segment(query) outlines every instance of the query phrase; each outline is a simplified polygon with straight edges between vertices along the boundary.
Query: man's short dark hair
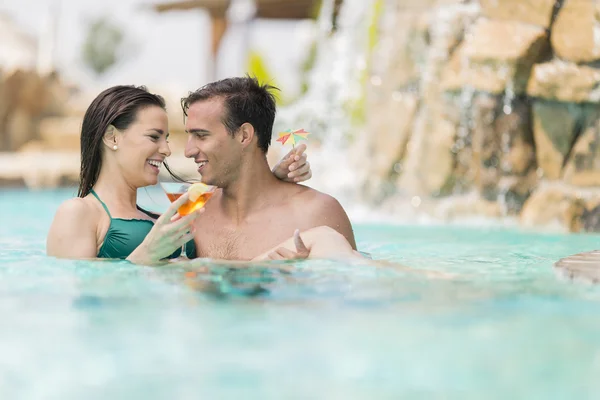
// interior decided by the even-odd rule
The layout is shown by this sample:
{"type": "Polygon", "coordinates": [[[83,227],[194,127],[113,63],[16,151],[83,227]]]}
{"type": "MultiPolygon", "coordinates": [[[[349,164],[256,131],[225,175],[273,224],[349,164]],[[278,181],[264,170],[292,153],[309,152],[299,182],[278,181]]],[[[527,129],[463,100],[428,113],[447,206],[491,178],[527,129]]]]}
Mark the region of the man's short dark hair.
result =
{"type": "Polygon", "coordinates": [[[193,92],[181,100],[183,112],[186,117],[190,106],[199,101],[203,101],[215,98],[223,98],[225,111],[221,121],[232,136],[245,123],[249,123],[254,127],[258,140],[258,147],[266,153],[271,142],[272,132],[276,111],[276,104],[275,97],[271,91],[279,88],[266,84],[260,84],[256,78],[250,77],[234,77],[212,82],[193,92]]]}

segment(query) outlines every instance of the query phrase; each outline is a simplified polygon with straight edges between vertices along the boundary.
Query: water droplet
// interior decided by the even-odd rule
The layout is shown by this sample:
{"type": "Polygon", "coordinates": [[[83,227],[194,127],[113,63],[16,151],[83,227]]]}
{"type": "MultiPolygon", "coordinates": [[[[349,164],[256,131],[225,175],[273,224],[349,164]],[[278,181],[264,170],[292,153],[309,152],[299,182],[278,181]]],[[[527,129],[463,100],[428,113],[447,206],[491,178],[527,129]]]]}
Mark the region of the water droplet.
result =
{"type": "Polygon", "coordinates": [[[511,114],[512,113],[512,109],[511,105],[506,104],[506,105],[503,106],[503,112],[507,115],[511,114]]]}
{"type": "Polygon", "coordinates": [[[393,168],[396,173],[400,173],[402,170],[402,164],[400,163],[395,163],[393,167],[393,168]]]}

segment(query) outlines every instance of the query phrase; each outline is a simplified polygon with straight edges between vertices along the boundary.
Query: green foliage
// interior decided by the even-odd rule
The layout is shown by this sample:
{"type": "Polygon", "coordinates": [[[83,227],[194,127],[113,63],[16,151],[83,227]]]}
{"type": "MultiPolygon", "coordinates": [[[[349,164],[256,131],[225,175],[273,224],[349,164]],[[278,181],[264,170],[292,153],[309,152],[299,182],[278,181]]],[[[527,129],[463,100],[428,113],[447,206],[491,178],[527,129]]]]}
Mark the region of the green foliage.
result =
{"type": "Polygon", "coordinates": [[[93,71],[98,75],[101,75],[117,62],[119,57],[118,54],[124,39],[124,33],[118,26],[112,23],[105,17],[99,17],[92,21],[88,28],[86,38],[83,45],[82,52],[84,63],[93,71]]]}
{"type": "Polygon", "coordinates": [[[320,14],[322,6],[322,0],[314,1],[311,9],[310,14],[313,19],[317,19],[320,14]]]}
{"type": "Polygon", "coordinates": [[[371,69],[371,62],[372,54],[379,40],[379,24],[380,18],[384,10],[384,0],[375,0],[373,6],[371,17],[368,28],[368,36],[366,54],[367,66],[361,73],[359,78],[362,91],[360,97],[349,102],[346,106],[352,124],[356,126],[364,125],[366,121],[366,91],[368,82],[369,72],[371,69]]]}
{"type": "Polygon", "coordinates": [[[373,6],[373,11],[370,22],[368,30],[368,49],[370,55],[379,41],[379,21],[382,14],[384,10],[384,0],[376,0],[373,6]]]}
{"type": "MultiPolygon", "coordinates": [[[[259,82],[269,84],[278,87],[275,80],[270,72],[264,59],[256,50],[250,50],[248,57],[246,70],[249,75],[257,78],[259,82]]],[[[276,97],[278,104],[284,103],[283,96],[279,92],[276,97]]]]}
{"type": "Polygon", "coordinates": [[[313,41],[310,46],[308,53],[304,61],[301,66],[301,88],[300,95],[304,94],[308,91],[309,85],[308,79],[310,73],[314,67],[317,58],[318,50],[318,45],[317,41],[313,41]]]}

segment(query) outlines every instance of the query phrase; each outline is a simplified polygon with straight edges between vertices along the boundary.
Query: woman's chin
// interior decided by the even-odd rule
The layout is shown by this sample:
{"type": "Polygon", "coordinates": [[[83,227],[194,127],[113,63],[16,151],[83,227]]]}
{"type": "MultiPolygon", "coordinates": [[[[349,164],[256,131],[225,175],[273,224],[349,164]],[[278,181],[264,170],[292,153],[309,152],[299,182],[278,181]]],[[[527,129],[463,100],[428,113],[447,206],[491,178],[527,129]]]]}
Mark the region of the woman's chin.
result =
{"type": "Polygon", "coordinates": [[[153,186],[158,184],[159,178],[158,180],[158,175],[148,175],[148,174],[144,177],[143,182],[143,187],[148,186],[153,186]]]}

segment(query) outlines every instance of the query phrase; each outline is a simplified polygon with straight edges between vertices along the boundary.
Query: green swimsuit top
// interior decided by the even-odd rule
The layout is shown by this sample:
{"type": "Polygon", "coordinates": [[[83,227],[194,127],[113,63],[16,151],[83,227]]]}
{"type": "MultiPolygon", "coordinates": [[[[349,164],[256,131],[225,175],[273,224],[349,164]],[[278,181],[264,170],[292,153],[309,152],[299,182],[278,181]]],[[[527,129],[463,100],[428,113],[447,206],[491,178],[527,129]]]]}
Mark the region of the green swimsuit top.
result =
{"type": "MultiPolygon", "coordinates": [[[[99,258],[103,258],[126,259],[143,241],[154,225],[153,221],[141,219],[131,219],[113,218],[104,202],[103,202],[92,188],[91,194],[96,197],[110,218],[110,224],[102,245],[97,256],[99,258]]],[[[194,241],[192,240],[186,244],[186,253],[189,258],[195,258],[196,254],[194,241]]],[[[181,253],[181,249],[178,249],[167,258],[177,258],[181,253]]],[[[156,217],[140,208],[137,208],[141,211],[152,217],[156,217]]]]}

